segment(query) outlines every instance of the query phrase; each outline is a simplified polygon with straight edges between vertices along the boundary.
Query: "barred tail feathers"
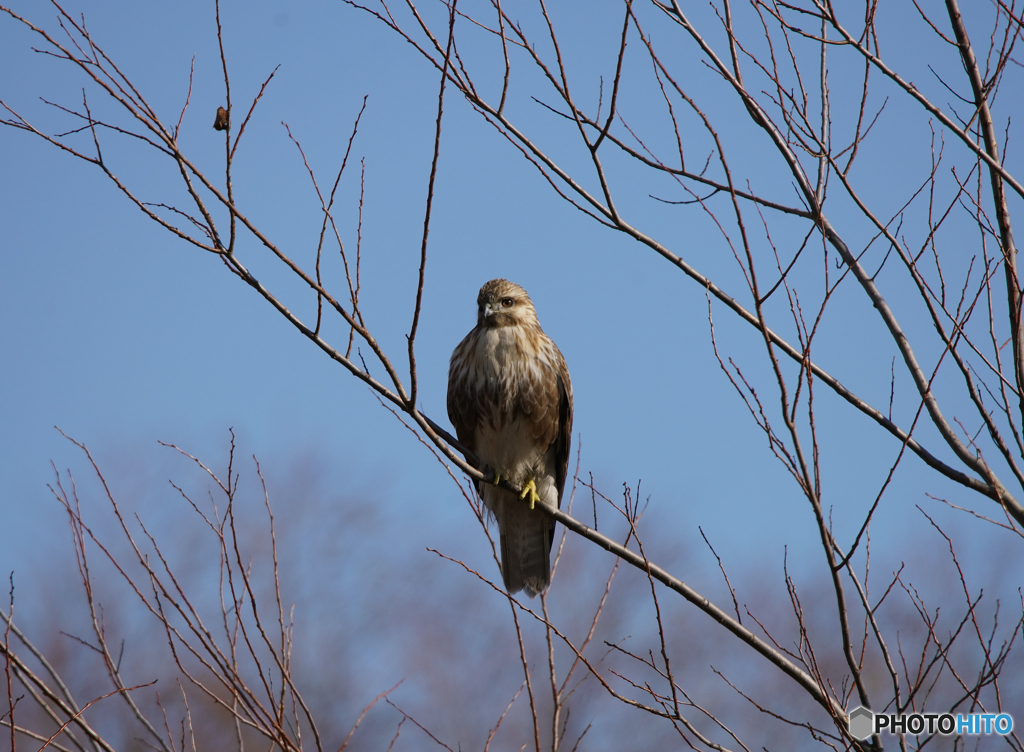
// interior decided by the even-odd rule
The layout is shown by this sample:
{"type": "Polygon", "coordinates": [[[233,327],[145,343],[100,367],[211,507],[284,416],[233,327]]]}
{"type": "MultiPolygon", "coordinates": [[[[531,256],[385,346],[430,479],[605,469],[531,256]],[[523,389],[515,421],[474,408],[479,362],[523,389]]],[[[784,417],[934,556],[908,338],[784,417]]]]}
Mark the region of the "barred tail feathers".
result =
{"type": "Polygon", "coordinates": [[[530,509],[527,502],[502,489],[491,487],[484,490],[484,501],[493,514],[498,524],[501,553],[501,566],[504,584],[510,595],[523,590],[532,598],[543,592],[551,582],[550,551],[553,539],[554,520],[539,509],[530,509]]]}

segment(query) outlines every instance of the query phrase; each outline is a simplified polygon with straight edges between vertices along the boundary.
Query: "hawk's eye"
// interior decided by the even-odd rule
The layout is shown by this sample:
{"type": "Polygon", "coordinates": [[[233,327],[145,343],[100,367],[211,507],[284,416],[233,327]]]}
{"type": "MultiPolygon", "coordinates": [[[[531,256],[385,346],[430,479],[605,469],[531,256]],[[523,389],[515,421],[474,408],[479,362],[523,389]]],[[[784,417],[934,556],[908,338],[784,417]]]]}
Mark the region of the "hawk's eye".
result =
{"type": "Polygon", "coordinates": [[[501,305],[506,308],[512,307],[515,304],[512,298],[507,297],[501,299],[501,305]]]}

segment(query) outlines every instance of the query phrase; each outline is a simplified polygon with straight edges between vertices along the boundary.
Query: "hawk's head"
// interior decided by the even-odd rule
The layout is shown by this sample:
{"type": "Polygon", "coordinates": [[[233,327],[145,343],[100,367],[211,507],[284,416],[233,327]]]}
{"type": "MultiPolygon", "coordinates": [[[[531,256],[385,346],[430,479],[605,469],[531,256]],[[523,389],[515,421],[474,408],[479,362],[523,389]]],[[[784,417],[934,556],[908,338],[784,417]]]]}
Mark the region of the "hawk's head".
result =
{"type": "Polygon", "coordinates": [[[534,307],[526,291],[521,286],[504,279],[497,279],[487,282],[481,289],[478,296],[478,326],[493,328],[528,325],[537,326],[537,319],[534,307]]]}

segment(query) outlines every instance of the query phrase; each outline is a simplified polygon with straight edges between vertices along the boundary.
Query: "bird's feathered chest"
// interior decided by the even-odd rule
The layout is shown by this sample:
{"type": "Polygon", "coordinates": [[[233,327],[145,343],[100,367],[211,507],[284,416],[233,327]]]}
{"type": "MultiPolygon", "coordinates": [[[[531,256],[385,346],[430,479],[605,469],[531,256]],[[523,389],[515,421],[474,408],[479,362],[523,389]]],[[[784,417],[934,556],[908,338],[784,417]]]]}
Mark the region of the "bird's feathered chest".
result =
{"type": "Polygon", "coordinates": [[[522,433],[522,438],[546,448],[554,439],[558,423],[559,383],[557,364],[557,348],[539,328],[506,326],[496,328],[476,327],[453,352],[449,377],[449,414],[461,437],[475,443],[485,433],[514,440],[522,433]]]}

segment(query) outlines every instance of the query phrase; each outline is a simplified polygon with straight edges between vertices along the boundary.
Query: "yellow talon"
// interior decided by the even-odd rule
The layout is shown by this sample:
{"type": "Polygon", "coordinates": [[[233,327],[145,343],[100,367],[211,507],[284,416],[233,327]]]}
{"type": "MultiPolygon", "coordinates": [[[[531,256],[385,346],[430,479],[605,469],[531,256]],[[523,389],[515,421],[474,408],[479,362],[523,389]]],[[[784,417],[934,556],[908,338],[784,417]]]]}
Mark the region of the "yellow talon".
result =
{"type": "Polygon", "coordinates": [[[494,485],[497,486],[499,485],[501,480],[501,474],[496,472],[495,475],[494,485]]]}
{"type": "Polygon", "coordinates": [[[525,499],[529,495],[530,510],[533,510],[537,501],[540,501],[535,482],[532,478],[526,482],[520,495],[520,499],[525,499]]]}

